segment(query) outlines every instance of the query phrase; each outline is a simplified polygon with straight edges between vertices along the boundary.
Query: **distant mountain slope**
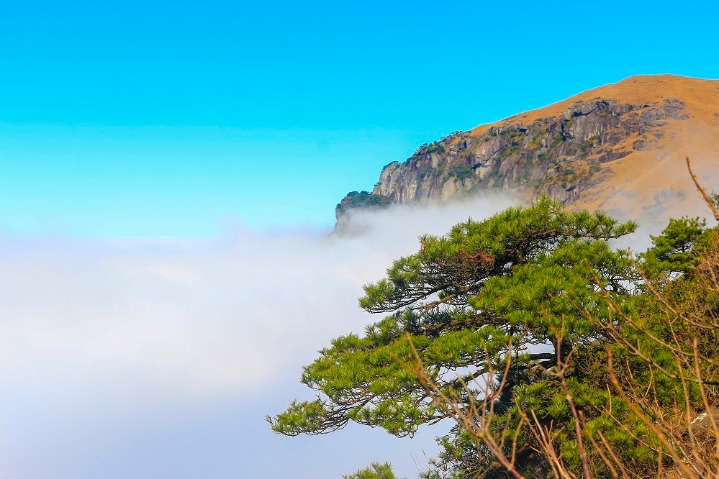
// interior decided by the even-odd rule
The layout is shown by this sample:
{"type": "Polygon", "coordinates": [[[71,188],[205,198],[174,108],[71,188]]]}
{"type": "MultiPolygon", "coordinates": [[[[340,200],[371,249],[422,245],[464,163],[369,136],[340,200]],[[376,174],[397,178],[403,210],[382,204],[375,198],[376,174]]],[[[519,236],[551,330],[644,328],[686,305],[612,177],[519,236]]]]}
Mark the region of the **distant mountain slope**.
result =
{"type": "MultiPolygon", "coordinates": [[[[550,106],[510,117],[502,121],[451,135],[431,144],[420,147],[414,155],[402,163],[394,162],[384,168],[371,195],[363,196],[373,205],[391,202],[403,204],[447,200],[460,196],[488,190],[511,192],[529,200],[545,193],[574,207],[606,210],[614,214],[635,219],[677,216],[703,213],[703,205],[695,192],[684,163],[684,156],[689,155],[700,179],[709,189],[719,187],[719,82],[666,75],[632,77],[621,82],[590,90],[550,106]]],[[[338,220],[350,209],[363,206],[355,194],[350,202],[347,197],[338,207],[338,220]]]]}

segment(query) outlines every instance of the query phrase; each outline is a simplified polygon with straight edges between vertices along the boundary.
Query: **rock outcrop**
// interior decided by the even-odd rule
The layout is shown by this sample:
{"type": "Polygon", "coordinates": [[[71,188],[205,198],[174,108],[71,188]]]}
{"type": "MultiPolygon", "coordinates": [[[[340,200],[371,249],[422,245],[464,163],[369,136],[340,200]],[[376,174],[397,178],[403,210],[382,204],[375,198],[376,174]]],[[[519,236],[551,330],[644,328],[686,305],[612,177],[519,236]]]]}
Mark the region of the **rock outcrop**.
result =
{"type": "Polygon", "coordinates": [[[342,233],[347,231],[348,225],[349,212],[360,210],[377,210],[384,209],[395,203],[392,199],[386,196],[376,194],[365,191],[352,191],[346,195],[336,207],[335,211],[336,221],[335,231],[342,233]]]}

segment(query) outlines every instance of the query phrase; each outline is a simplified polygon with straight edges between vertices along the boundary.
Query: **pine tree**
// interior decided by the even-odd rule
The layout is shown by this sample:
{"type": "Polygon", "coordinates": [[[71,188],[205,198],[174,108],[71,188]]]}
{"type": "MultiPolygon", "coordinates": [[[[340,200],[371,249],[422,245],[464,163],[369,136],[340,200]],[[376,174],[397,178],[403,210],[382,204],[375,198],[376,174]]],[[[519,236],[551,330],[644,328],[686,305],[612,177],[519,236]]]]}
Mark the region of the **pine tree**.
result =
{"type": "Polygon", "coordinates": [[[418,253],[394,261],[383,280],[365,286],[360,306],[369,312],[388,314],[363,332],[339,337],[303,370],[302,382],[318,393],[314,401],[293,401],[287,410],[268,419],[274,431],[287,435],[328,433],[344,427],[349,421],[384,429],[397,436],[413,435],[420,426],[452,418],[457,426],[440,440],[443,450],[423,478],[510,477],[612,477],[630,470],[641,477],[653,477],[664,464],[685,462],[686,452],[669,450],[674,447],[648,419],[681,403],[697,411],[706,403],[706,386],[689,379],[693,353],[710,384],[718,346],[710,340],[700,341],[698,357],[690,344],[701,318],[710,317],[716,295],[704,295],[699,302],[686,296],[696,269],[707,263],[709,241],[703,224],[695,220],[673,221],[638,264],[626,251],[613,251],[608,241],[634,231],[634,223],[619,223],[603,213],[567,212],[562,205],[543,197],[533,207],[513,208],[480,222],[470,220],[455,226],[446,236],[422,236],[418,253]],[[669,294],[687,310],[699,310],[693,323],[679,314],[670,321],[669,294]],[[680,348],[686,356],[679,361],[672,348],[680,348]]]}

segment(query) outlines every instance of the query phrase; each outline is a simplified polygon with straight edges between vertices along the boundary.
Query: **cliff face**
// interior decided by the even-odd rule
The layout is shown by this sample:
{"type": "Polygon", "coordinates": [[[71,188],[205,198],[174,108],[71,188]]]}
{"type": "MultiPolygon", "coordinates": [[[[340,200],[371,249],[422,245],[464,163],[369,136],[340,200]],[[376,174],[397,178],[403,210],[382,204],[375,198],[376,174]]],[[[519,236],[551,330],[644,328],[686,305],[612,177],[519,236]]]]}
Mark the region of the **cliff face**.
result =
{"type": "Polygon", "coordinates": [[[663,136],[661,129],[667,119],[685,120],[689,118],[681,101],[674,97],[663,101],[642,105],[622,104],[612,99],[600,99],[573,103],[559,116],[538,119],[528,124],[508,122],[492,126],[480,134],[468,132],[454,134],[430,145],[423,146],[404,163],[392,163],[384,168],[372,193],[388,197],[398,203],[423,202],[434,199],[445,200],[463,194],[489,189],[520,192],[532,196],[544,193],[568,203],[577,200],[587,188],[605,179],[607,172],[600,165],[628,156],[633,151],[648,148],[663,136]]]}
{"type": "Polygon", "coordinates": [[[607,210],[615,214],[636,219],[653,214],[659,209],[675,217],[701,208],[684,165],[684,155],[690,155],[695,168],[707,186],[714,189],[719,181],[719,81],[701,80],[665,75],[629,78],[619,83],[588,91],[559,103],[465,132],[456,133],[431,144],[420,147],[414,155],[402,163],[394,162],[384,168],[372,193],[401,204],[450,199],[480,191],[497,190],[511,192],[529,201],[543,193],[576,207],[607,210]]]}

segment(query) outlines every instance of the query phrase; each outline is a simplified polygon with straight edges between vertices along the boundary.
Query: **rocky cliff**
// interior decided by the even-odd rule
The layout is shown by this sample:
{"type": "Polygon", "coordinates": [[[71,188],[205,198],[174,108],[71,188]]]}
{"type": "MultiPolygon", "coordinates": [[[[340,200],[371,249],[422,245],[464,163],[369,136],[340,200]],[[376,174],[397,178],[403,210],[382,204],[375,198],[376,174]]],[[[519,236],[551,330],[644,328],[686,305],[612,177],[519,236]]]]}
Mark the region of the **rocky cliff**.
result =
{"type": "MultiPolygon", "coordinates": [[[[665,75],[628,78],[622,82],[589,91],[548,107],[508,118],[495,124],[481,126],[469,131],[456,133],[431,144],[422,145],[407,161],[390,163],[382,171],[369,199],[377,205],[380,197],[399,204],[446,200],[482,191],[499,190],[513,193],[529,200],[544,193],[575,207],[601,208],[618,215],[637,219],[660,211],[675,216],[699,209],[700,205],[684,166],[684,155],[690,155],[701,179],[710,187],[717,187],[719,179],[719,81],[702,80],[665,75]]],[[[338,218],[350,208],[338,210],[338,218]]],[[[341,204],[348,205],[347,197],[341,204]]]]}

